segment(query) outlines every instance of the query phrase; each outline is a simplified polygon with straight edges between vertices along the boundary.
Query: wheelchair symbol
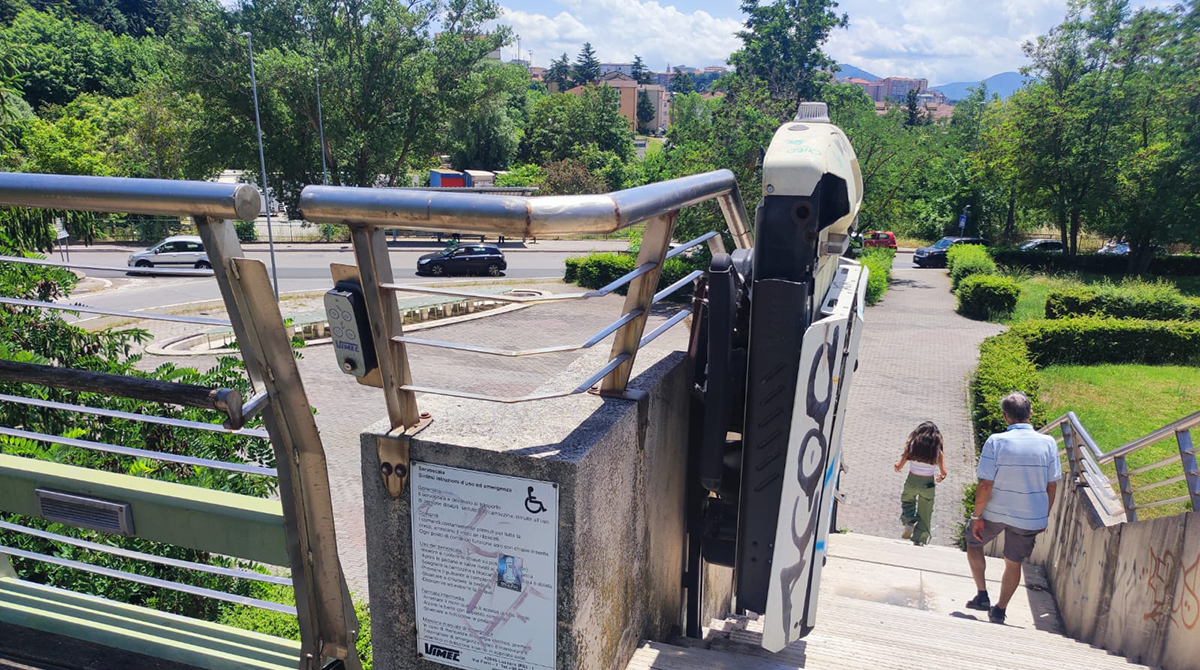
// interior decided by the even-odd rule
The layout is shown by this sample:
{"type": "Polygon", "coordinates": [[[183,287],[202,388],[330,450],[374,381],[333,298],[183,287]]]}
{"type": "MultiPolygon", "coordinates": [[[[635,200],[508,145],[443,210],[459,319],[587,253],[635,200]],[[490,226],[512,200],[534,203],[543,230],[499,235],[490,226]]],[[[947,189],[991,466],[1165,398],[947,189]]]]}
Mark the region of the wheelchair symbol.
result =
{"type": "Polygon", "coordinates": [[[538,514],[546,511],[545,505],[534,496],[534,487],[530,486],[528,489],[528,495],[525,501],[525,506],[528,511],[533,514],[538,514]]]}

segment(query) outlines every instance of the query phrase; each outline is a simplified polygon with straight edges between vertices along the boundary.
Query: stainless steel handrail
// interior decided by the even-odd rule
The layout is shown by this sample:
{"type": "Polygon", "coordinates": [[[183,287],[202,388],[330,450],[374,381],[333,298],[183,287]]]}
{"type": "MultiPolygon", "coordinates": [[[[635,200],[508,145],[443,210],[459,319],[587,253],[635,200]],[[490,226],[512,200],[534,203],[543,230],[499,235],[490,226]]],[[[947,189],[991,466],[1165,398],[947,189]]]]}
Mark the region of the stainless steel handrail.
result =
{"type": "Polygon", "coordinates": [[[229,327],[231,323],[225,320],[203,317],[194,317],[183,315],[173,315],[150,312],[138,312],[94,307],[78,303],[56,303],[14,298],[0,297],[0,304],[4,304],[60,311],[95,314],[148,320],[229,327]]]}
{"type": "Polygon", "coordinates": [[[1082,471],[1076,473],[1096,491],[1101,505],[1112,514],[1105,499],[1120,496],[1127,520],[1137,521],[1137,510],[1190,501],[1194,507],[1200,506],[1200,473],[1191,439],[1190,429],[1200,425],[1200,412],[1196,412],[1168,424],[1106,453],[1100,449],[1074,412],[1067,412],[1046,424],[1039,432],[1047,434],[1056,429],[1062,429],[1067,455],[1074,473],[1077,464],[1082,471]],[[1179,452],[1156,462],[1130,470],[1126,463],[1127,456],[1173,436],[1177,439],[1179,452]],[[1134,494],[1160,488],[1182,482],[1186,484],[1188,494],[1168,499],[1139,504],[1134,501],[1134,494]],[[1130,477],[1181,462],[1182,474],[1141,486],[1132,486],[1130,477]],[[1110,463],[1115,466],[1116,476],[1111,478],[1103,474],[1100,467],[1110,463]],[[1117,485],[1116,491],[1111,487],[1117,485]]]}
{"type": "MultiPolygon", "coordinates": [[[[80,405],[5,394],[0,394],[0,402],[8,402],[56,410],[76,412],[145,423],[151,423],[175,427],[204,430],[212,432],[231,434],[261,438],[268,438],[269,434],[264,429],[250,428],[243,428],[231,431],[222,424],[186,420],[147,414],[134,413],[80,405]]],[[[243,406],[243,416],[249,416],[250,401],[243,406]]]]}
{"type": "Polygon", "coordinates": [[[261,210],[261,197],[257,189],[248,184],[228,184],[209,182],[19,173],[0,173],[0,205],[53,209],[168,216],[203,216],[253,221],[261,210]]]}
{"type": "Polygon", "coordinates": [[[81,562],[0,545],[0,554],[6,554],[29,560],[42,562],[122,580],[173,590],[193,595],[259,608],[286,614],[296,615],[297,611],[295,607],[258,599],[137,574],[81,562]]]}
{"type": "Polygon", "coordinates": [[[492,233],[510,236],[544,237],[557,235],[611,233],[634,224],[714,198],[723,200],[722,207],[739,248],[749,245],[749,225],[734,176],[728,169],[710,172],[637,187],[604,195],[550,196],[522,196],[326,186],[306,186],[301,193],[300,209],[307,220],[316,223],[354,224],[433,231],[451,229],[467,233],[492,233]]]}
{"type": "MultiPolygon", "coordinates": [[[[230,219],[254,220],[260,211],[261,197],[252,185],[179,181],[0,173],[0,206],[30,207],[190,217],[211,261],[211,269],[166,270],[159,268],[116,267],[20,257],[0,257],[1,262],[142,274],[215,277],[254,395],[245,404],[238,398],[239,417],[230,416],[230,428],[240,427],[246,417],[261,413],[279,468],[261,473],[277,475],[287,554],[296,600],[296,608],[185,587],[188,593],[252,605],[297,615],[300,638],[298,665],[303,670],[321,670],[330,658],[340,659],[349,670],[362,668],[354,648],[358,625],[339,559],[325,453],[264,263],[246,257],[230,219]]],[[[181,587],[58,558],[30,554],[24,557],[168,588],[181,587]]],[[[77,390],[94,387],[97,375],[75,370],[42,371],[37,365],[44,378],[64,382],[57,386],[77,390]]],[[[20,436],[65,444],[66,438],[24,431],[20,436]]],[[[125,380],[112,388],[141,392],[144,385],[128,383],[131,378],[105,374],[125,380]]],[[[110,450],[120,446],[76,440],[73,446],[110,450]]],[[[165,460],[164,454],[139,450],[126,454],[165,460]]],[[[182,425],[164,417],[159,423],[185,428],[213,429],[199,425],[182,425]]],[[[9,362],[6,372],[12,377],[28,376],[9,362]]],[[[0,554],[22,555],[0,546],[0,554]]],[[[115,394],[116,390],[95,388],[95,392],[115,394]]],[[[196,464],[215,468],[217,462],[201,462],[196,464]]],[[[95,407],[89,413],[106,416],[95,407]]]]}
{"type": "Polygon", "coordinates": [[[145,562],[240,579],[244,579],[286,586],[292,586],[292,579],[281,576],[182,560],[130,550],[111,545],[92,542],[7,522],[0,520],[0,530],[6,530],[44,539],[85,549],[145,562]]]}
{"type": "Polygon", "coordinates": [[[157,267],[114,266],[69,262],[71,261],[58,261],[51,259],[39,259],[9,256],[0,256],[0,262],[56,267],[71,269],[107,271],[118,273],[166,276],[212,277],[214,272],[210,269],[183,268],[172,269],[157,267]]]}
{"type": "Polygon", "coordinates": [[[93,441],[52,435],[0,426],[0,435],[59,445],[75,447],[87,450],[193,466],[261,476],[276,477],[278,473],[275,469],[241,463],[233,463],[202,458],[179,455],[93,441]]]}

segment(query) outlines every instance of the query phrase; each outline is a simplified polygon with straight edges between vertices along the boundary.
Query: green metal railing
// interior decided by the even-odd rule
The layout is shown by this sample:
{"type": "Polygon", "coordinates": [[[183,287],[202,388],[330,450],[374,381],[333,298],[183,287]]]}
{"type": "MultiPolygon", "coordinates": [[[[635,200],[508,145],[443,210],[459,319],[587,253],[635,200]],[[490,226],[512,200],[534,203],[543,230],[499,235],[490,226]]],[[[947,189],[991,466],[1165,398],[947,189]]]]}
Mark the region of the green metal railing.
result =
{"type": "Polygon", "coordinates": [[[86,313],[227,326],[233,329],[252,393],[246,398],[238,391],[14,361],[0,361],[0,381],[33,387],[99,394],[209,410],[221,417],[220,424],[45,399],[46,393],[0,394],[0,401],[42,412],[65,412],[155,425],[156,430],[199,431],[270,441],[277,467],[251,462],[233,462],[100,441],[87,435],[57,435],[17,426],[0,426],[0,436],[45,448],[64,447],[241,476],[275,479],[278,501],[49,461],[0,452],[0,512],[101,532],[103,536],[139,538],[284,569],[288,576],[239,567],[227,560],[206,563],[179,559],[65,534],[12,518],[0,521],[2,535],[37,539],[59,549],[51,554],[0,543],[0,623],[29,627],[215,670],[250,667],[319,670],[335,663],[358,669],[356,618],[338,558],[325,456],[279,309],[262,262],[244,257],[231,219],[253,220],[259,212],[259,193],[251,186],[240,184],[0,173],[0,205],[165,216],[190,217],[202,239],[213,269],[168,270],[84,265],[49,259],[0,256],[0,262],[216,279],[228,314],[228,320],[116,310],[0,295],[0,309],[86,313]],[[79,599],[76,594],[20,580],[10,558],[298,617],[300,643],[147,612],[118,603],[79,599]],[[296,606],[109,567],[99,554],[197,573],[292,587],[296,606]],[[264,429],[245,426],[253,417],[261,417],[264,429]]]}

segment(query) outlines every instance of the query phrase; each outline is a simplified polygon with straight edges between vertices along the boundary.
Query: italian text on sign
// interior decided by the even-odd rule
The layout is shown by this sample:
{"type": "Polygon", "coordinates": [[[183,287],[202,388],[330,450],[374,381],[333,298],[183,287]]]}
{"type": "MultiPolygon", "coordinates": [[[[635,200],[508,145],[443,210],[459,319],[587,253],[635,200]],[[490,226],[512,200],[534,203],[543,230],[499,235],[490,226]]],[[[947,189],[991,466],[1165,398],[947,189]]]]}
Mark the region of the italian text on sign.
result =
{"type": "Polygon", "coordinates": [[[412,514],[414,583],[419,655],[425,659],[457,667],[485,670],[551,670],[555,667],[556,647],[557,488],[552,483],[416,462],[412,463],[412,514]]]}

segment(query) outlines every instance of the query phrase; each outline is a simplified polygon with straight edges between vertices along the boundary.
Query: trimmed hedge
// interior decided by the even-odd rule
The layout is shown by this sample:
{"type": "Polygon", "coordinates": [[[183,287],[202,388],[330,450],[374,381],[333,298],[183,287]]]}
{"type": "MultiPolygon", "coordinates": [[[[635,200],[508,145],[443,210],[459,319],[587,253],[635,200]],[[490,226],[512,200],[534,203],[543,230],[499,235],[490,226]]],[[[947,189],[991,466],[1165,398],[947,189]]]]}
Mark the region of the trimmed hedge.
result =
{"type": "MultiPolygon", "coordinates": [[[[1128,258],[1124,256],[1093,254],[1080,254],[1073,257],[1057,252],[1022,251],[1018,249],[1000,249],[993,251],[992,256],[997,263],[1010,268],[1024,268],[1036,271],[1065,271],[1090,272],[1104,274],[1125,274],[1128,270],[1128,258]]],[[[1147,271],[1155,275],[1178,276],[1200,276],[1200,255],[1173,255],[1152,258],[1147,271]]]]}
{"type": "MultiPolygon", "coordinates": [[[[636,257],[631,254],[621,253],[597,253],[586,256],[567,259],[564,281],[590,289],[598,289],[634,270],[636,266],[636,257]]],[[[681,279],[695,269],[692,265],[682,258],[677,257],[666,260],[656,289],[660,290],[681,279]]],[[[680,300],[689,299],[692,293],[691,286],[684,286],[674,293],[668,300],[680,300]]],[[[627,294],[628,283],[617,290],[620,295],[627,294]]]]}
{"type": "Polygon", "coordinates": [[[1108,363],[1185,364],[1200,363],[1200,322],[1188,321],[1155,321],[1136,319],[1119,319],[1088,316],[1062,319],[1028,321],[1016,326],[1010,331],[1026,343],[1031,360],[1038,365],[1066,364],[1085,365],[1108,363]]]}
{"type": "Polygon", "coordinates": [[[868,279],[865,297],[868,305],[875,305],[887,291],[890,280],[896,250],[884,247],[869,247],[862,250],[858,255],[858,259],[868,270],[868,279]]]}
{"type": "Polygon", "coordinates": [[[1134,280],[1117,285],[1109,284],[1091,285],[1075,284],[1053,289],[1048,295],[1045,310],[1046,319],[1056,319],[1090,315],[1151,320],[1200,320],[1200,299],[1184,297],[1175,285],[1164,282],[1153,283],[1134,280]]]}
{"type": "Polygon", "coordinates": [[[989,435],[1004,430],[1007,426],[1000,408],[1000,401],[1014,391],[1024,392],[1030,399],[1033,406],[1033,423],[1038,426],[1045,422],[1040,397],[1039,378],[1025,339],[1017,332],[1011,330],[987,339],[980,345],[980,359],[971,383],[972,416],[976,437],[976,445],[979,449],[989,435]]]}
{"type": "Polygon", "coordinates": [[[961,281],[966,277],[977,274],[994,274],[998,271],[996,265],[985,247],[979,245],[957,244],[948,249],[946,262],[952,283],[951,290],[956,291],[961,281]]]}
{"type": "Polygon", "coordinates": [[[958,312],[966,317],[979,320],[987,320],[1010,315],[1014,310],[1020,294],[1020,288],[1017,282],[1009,277],[991,274],[973,274],[962,279],[956,292],[958,300],[958,312]]]}

